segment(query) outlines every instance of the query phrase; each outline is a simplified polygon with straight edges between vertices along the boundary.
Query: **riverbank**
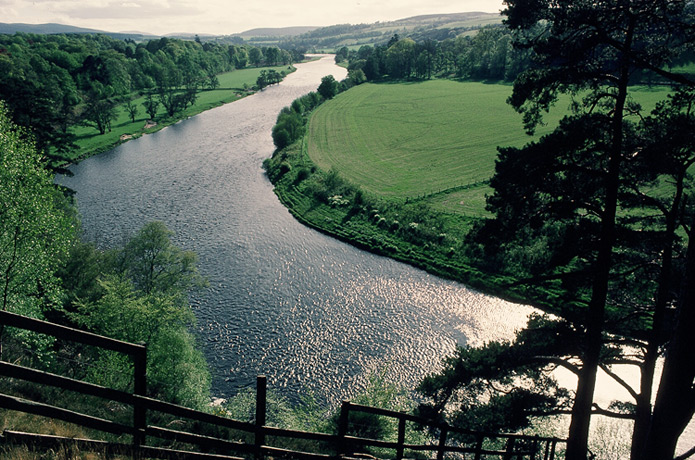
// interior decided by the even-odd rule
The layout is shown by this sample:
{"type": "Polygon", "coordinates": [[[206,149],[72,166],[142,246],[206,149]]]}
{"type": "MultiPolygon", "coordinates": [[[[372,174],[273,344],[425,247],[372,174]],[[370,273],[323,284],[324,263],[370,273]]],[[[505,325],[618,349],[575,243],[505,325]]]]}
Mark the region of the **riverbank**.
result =
{"type": "Polygon", "coordinates": [[[483,271],[470,262],[465,235],[477,219],[459,215],[438,213],[417,199],[402,201],[382,198],[368,193],[345,181],[333,171],[327,173],[316,166],[306,153],[306,138],[276,153],[263,163],[268,176],[275,187],[274,192],[294,217],[305,225],[364,250],[403,262],[445,279],[454,280],[487,294],[517,303],[531,303],[538,307],[547,309],[553,293],[515,284],[515,280],[509,277],[483,271]]]}
{"type": "MultiPolygon", "coordinates": [[[[442,277],[458,281],[489,294],[530,304],[557,313],[559,291],[517,285],[512,274],[502,276],[485,263],[482,249],[467,241],[471,227],[492,216],[486,211],[486,196],[492,193],[488,180],[494,174],[498,145],[519,147],[550,132],[566,112],[563,104],[546,116],[547,125],[540,128],[533,139],[525,133],[518,115],[506,102],[511,87],[503,85],[435,80],[418,83],[363,84],[343,92],[304,117],[309,119],[304,139],[297,145],[276,153],[265,165],[279,198],[301,222],[364,249],[402,261],[442,277]],[[487,107],[482,114],[478,107],[487,107]]],[[[634,88],[643,107],[654,107],[668,92],[663,88],[634,88]]]]}
{"type": "Polygon", "coordinates": [[[406,263],[442,278],[456,281],[489,295],[520,303],[530,304],[549,311],[557,294],[531,286],[519,286],[511,276],[495,273],[480,264],[480,253],[466,240],[471,228],[489,215],[485,209],[485,196],[490,193],[489,179],[493,173],[498,143],[522,145],[528,138],[518,121],[518,117],[506,102],[508,86],[436,80],[415,84],[364,84],[351,88],[304,115],[307,125],[303,139],[265,160],[264,166],[280,200],[301,223],[362,249],[406,263]],[[488,107],[487,115],[481,117],[475,109],[481,106],[488,107]]]}
{"type": "Polygon", "coordinates": [[[210,281],[210,290],[192,300],[205,355],[213,376],[213,394],[226,398],[255,383],[256,374],[267,375],[269,386],[296,402],[297,395],[312,393],[320,401],[341,401],[359,393],[375,370],[386,371],[385,379],[413,389],[424,377],[439,368],[441,359],[453,352],[455,344],[478,343],[512,337],[514,329],[523,325],[530,309],[472,291],[465,286],[357,248],[307,228],[292,216],[277,198],[259,164],[274,153],[270,133],[280,111],[295,99],[317,89],[322,77],[332,73],[337,80],[346,77],[329,58],[302,65],[280,85],[184,121],[169,129],[125,143],[107,155],[91,158],[72,167],[73,177],[62,177],[59,183],[76,191],[86,239],[104,247],[111,247],[152,219],[163,221],[175,233],[177,244],[198,254],[202,274],[210,281]]]}
{"type": "Polygon", "coordinates": [[[293,65],[242,69],[218,75],[219,85],[216,89],[206,89],[198,92],[195,103],[172,117],[167,116],[166,112],[161,105],[156,117],[152,120],[144,111],[143,104],[145,96],[139,96],[131,101],[139,110],[134,120],[130,117],[125,108],[125,103],[117,106],[117,118],[112,122],[111,129],[104,134],[100,134],[95,128],[86,126],[77,126],[74,130],[77,148],[69,158],[72,163],[76,163],[90,157],[109,150],[127,141],[155,132],[201,113],[228,103],[234,102],[257,92],[256,81],[261,72],[265,70],[274,70],[283,74],[283,78],[297,69],[293,65]]]}

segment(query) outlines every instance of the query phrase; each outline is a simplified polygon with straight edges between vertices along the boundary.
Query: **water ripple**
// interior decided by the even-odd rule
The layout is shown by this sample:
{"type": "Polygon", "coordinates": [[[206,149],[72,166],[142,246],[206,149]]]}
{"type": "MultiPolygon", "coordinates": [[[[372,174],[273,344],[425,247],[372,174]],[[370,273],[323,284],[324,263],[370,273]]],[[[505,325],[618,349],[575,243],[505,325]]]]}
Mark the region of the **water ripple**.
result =
{"type": "Polygon", "coordinates": [[[330,59],[303,65],[282,84],[127,143],[107,153],[85,161],[73,168],[74,177],[59,180],[76,191],[87,237],[106,247],[117,243],[151,219],[163,220],[176,234],[176,243],[199,254],[202,273],[210,280],[210,289],[192,299],[203,349],[211,367],[215,394],[226,397],[254,383],[256,374],[267,374],[270,385],[291,397],[309,389],[320,399],[333,402],[349,397],[364,386],[368,374],[385,371],[388,377],[410,387],[439,366],[440,360],[454,349],[455,344],[476,343],[507,336],[522,323],[530,309],[476,293],[457,283],[439,279],[414,268],[354,248],[300,225],[278,201],[261,169],[262,160],[272,154],[271,128],[280,109],[297,97],[315,89],[324,75],[340,72],[335,78],[343,78],[345,71],[334,66],[330,59]]]}

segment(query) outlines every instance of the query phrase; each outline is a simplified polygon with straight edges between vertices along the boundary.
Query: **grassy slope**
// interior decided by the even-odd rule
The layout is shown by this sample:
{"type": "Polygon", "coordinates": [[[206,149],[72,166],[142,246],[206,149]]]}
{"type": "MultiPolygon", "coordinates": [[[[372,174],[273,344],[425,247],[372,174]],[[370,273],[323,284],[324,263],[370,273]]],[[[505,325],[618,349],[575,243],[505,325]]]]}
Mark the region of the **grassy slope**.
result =
{"type": "MultiPolygon", "coordinates": [[[[334,169],[344,178],[366,191],[388,199],[422,198],[435,209],[474,217],[484,216],[485,195],[490,191],[485,182],[493,175],[498,146],[521,146],[533,139],[524,133],[520,116],[505,102],[511,91],[511,86],[468,82],[463,83],[447,80],[434,80],[416,84],[361,85],[341,94],[333,100],[319,107],[312,116],[307,143],[309,156],[314,163],[325,171],[334,169]]],[[[645,89],[638,91],[639,102],[650,108],[666,95],[663,90],[645,89]]],[[[548,126],[539,128],[538,135],[549,132],[567,107],[568,99],[547,117],[548,126]]]]}
{"type": "Polygon", "coordinates": [[[426,197],[429,205],[442,212],[462,214],[471,217],[483,217],[485,197],[491,190],[485,183],[493,173],[498,144],[520,146],[531,139],[524,132],[520,117],[505,101],[511,92],[511,86],[468,82],[464,83],[447,80],[435,80],[417,84],[362,85],[340,95],[334,100],[317,108],[309,126],[308,151],[312,160],[323,170],[335,169],[346,179],[372,193],[393,199],[426,197]]]}
{"type": "Polygon", "coordinates": [[[308,146],[310,158],[324,170],[337,169],[343,177],[362,186],[367,191],[389,197],[414,197],[455,186],[482,181],[490,177],[490,164],[497,153],[488,132],[500,132],[495,141],[503,144],[518,143],[524,135],[515,112],[503,102],[510,91],[508,87],[475,83],[465,84],[444,80],[435,80],[420,84],[362,85],[340,95],[334,100],[319,107],[312,116],[308,146]],[[518,128],[510,131],[510,125],[518,128]]]}
{"type": "MultiPolygon", "coordinates": [[[[361,85],[339,95],[313,112],[305,140],[273,155],[265,164],[279,198],[299,220],[308,225],[367,250],[403,261],[441,276],[457,280],[488,293],[514,300],[530,301],[539,307],[552,309],[558,294],[549,289],[541,291],[522,286],[511,287],[509,279],[480,271],[471,265],[467,255],[466,234],[478,217],[485,216],[485,194],[491,192],[486,181],[493,174],[497,145],[522,145],[531,139],[523,133],[520,118],[505,102],[512,87],[468,82],[431,81],[417,84],[361,85]]],[[[647,110],[666,96],[666,90],[642,89],[635,95],[647,110]]],[[[567,110],[568,98],[548,118],[550,125],[539,130],[539,135],[550,130],[555,121],[567,110]]]]}
{"type": "Polygon", "coordinates": [[[145,123],[149,117],[142,106],[145,97],[138,97],[134,101],[138,107],[138,113],[133,123],[122,105],[117,108],[118,117],[113,122],[111,131],[101,135],[96,128],[88,126],[78,126],[73,129],[77,139],[78,149],[73,156],[73,160],[80,160],[107,150],[121,143],[121,135],[128,135],[136,137],[146,133],[154,132],[179,120],[187,118],[220,105],[234,101],[249,94],[245,87],[251,88],[256,84],[256,80],[262,70],[271,68],[280,71],[289,71],[288,67],[284,66],[264,68],[253,68],[238,70],[218,75],[220,86],[214,90],[204,90],[198,93],[198,97],[195,104],[173,118],[167,118],[165,110],[161,105],[155,121],[159,124],[155,127],[144,130],[145,123]]]}

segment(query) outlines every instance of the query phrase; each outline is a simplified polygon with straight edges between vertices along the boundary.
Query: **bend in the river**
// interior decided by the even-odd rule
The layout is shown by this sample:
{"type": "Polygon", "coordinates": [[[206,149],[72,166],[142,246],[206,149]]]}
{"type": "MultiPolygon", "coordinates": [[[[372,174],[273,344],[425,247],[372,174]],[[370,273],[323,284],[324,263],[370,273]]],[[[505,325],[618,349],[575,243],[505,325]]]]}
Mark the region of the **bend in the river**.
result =
{"type": "Polygon", "coordinates": [[[531,308],[512,304],[470,290],[458,283],[441,279],[404,264],[360,250],[299,224],[279,202],[262,170],[262,161],[274,152],[270,132],[279,111],[298,97],[316,89],[322,77],[332,73],[338,81],[345,76],[345,69],[335,66],[331,55],[314,62],[302,64],[284,82],[241,100],[209,111],[158,132],[136,139],[72,167],[75,176],[59,180],[76,191],[86,237],[101,246],[112,246],[150,220],[161,220],[175,232],[175,243],[200,255],[200,269],[210,282],[209,291],[193,299],[205,355],[210,363],[215,394],[224,397],[254,383],[256,374],[267,374],[270,386],[292,398],[307,390],[333,405],[362,387],[370,373],[385,372],[387,377],[411,388],[427,373],[437,368],[441,359],[459,343],[484,341],[507,335],[523,323],[531,308]]]}

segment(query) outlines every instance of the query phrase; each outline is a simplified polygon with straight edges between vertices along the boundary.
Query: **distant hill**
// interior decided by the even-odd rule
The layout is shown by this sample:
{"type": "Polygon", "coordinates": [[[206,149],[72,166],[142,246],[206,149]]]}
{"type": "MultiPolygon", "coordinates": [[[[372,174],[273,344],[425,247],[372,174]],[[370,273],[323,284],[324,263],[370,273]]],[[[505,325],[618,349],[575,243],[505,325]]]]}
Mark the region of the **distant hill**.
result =
{"type": "Polygon", "coordinates": [[[302,26],[298,26],[296,27],[272,28],[260,28],[252,29],[235,35],[245,38],[260,37],[291,37],[310,32],[319,28],[320,27],[302,26]]]}
{"type": "MultiPolygon", "coordinates": [[[[396,33],[403,37],[410,37],[419,42],[427,39],[441,40],[468,33],[474,33],[483,26],[501,24],[503,18],[497,13],[469,12],[465,13],[423,15],[385,22],[378,22],[370,24],[341,24],[324,27],[301,26],[278,28],[256,28],[237,34],[218,36],[202,33],[173,33],[166,36],[192,40],[197,34],[202,41],[240,44],[244,43],[267,46],[276,45],[314,50],[323,50],[332,51],[344,46],[376,45],[386,43],[396,33]]],[[[119,39],[131,39],[137,41],[159,38],[158,36],[140,32],[110,32],[59,24],[12,24],[0,23],[0,34],[13,34],[17,32],[41,34],[69,34],[80,33],[103,34],[119,39]]]]}
{"type": "Polygon", "coordinates": [[[103,34],[118,39],[125,39],[129,38],[135,40],[144,40],[153,38],[157,38],[157,36],[139,32],[111,32],[94,29],[78,27],[54,23],[38,24],[10,23],[0,23],[0,34],[13,34],[18,32],[22,33],[43,34],[103,34]]]}
{"type": "Polygon", "coordinates": [[[45,34],[60,34],[83,33],[88,33],[94,34],[106,32],[94,29],[83,28],[59,24],[55,23],[37,24],[11,23],[0,23],[0,33],[5,34],[13,34],[18,32],[22,33],[45,34]]]}
{"type": "Polygon", "coordinates": [[[423,15],[386,22],[379,22],[371,24],[343,24],[320,28],[307,32],[296,37],[287,38],[282,44],[320,50],[334,50],[343,46],[354,47],[364,45],[373,45],[386,43],[396,33],[403,37],[410,37],[417,41],[429,39],[436,40],[441,40],[468,33],[474,33],[479,29],[487,25],[502,24],[502,16],[498,13],[469,12],[464,13],[423,15]]]}
{"type": "Polygon", "coordinates": [[[218,36],[212,34],[180,33],[171,33],[164,36],[171,38],[176,38],[184,40],[193,40],[197,37],[204,41],[212,39],[218,36]]]}

